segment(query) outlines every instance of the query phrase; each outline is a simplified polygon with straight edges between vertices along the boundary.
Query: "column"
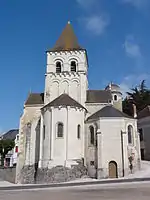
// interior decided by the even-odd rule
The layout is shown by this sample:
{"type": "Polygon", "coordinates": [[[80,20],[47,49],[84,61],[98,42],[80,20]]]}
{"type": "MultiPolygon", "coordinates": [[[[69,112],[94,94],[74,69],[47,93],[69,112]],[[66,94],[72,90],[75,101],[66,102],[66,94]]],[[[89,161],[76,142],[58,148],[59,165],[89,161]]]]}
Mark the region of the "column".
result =
{"type": "Polygon", "coordinates": [[[40,155],[39,164],[39,168],[42,168],[43,154],[43,116],[41,113],[41,117],[40,130],[40,155]]]}
{"type": "Polygon", "coordinates": [[[97,131],[97,179],[99,179],[103,177],[102,164],[102,158],[101,153],[102,155],[102,151],[101,144],[102,146],[101,141],[101,132],[99,128],[97,131]]]}

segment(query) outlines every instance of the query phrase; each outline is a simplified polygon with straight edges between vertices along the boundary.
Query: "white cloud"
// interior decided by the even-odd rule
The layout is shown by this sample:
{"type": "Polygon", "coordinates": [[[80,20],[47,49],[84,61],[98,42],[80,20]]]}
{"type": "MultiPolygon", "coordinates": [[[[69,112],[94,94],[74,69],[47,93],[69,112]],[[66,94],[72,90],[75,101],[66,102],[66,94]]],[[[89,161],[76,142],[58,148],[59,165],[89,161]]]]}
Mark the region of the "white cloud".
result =
{"type": "Polygon", "coordinates": [[[95,4],[97,0],[76,0],[79,5],[84,8],[89,8],[95,4]]]}
{"type": "Polygon", "coordinates": [[[139,85],[143,79],[144,80],[146,81],[146,85],[149,86],[150,86],[150,74],[144,73],[140,73],[142,74],[131,74],[125,77],[124,78],[120,84],[119,84],[120,86],[124,97],[126,96],[126,92],[130,91],[130,89],[134,87],[139,85]]]}
{"type": "Polygon", "coordinates": [[[109,24],[109,20],[108,16],[104,15],[92,15],[94,16],[90,16],[82,19],[82,20],[85,24],[86,29],[92,33],[96,35],[100,35],[103,34],[106,28],[109,24]]]}
{"type": "Polygon", "coordinates": [[[140,47],[136,42],[133,36],[131,34],[129,37],[128,35],[124,43],[124,47],[126,54],[130,57],[137,59],[137,58],[141,58],[142,56],[141,52],[140,47]]]}
{"type": "Polygon", "coordinates": [[[127,3],[131,5],[140,10],[147,7],[149,3],[149,0],[122,0],[123,3],[127,3]]]}

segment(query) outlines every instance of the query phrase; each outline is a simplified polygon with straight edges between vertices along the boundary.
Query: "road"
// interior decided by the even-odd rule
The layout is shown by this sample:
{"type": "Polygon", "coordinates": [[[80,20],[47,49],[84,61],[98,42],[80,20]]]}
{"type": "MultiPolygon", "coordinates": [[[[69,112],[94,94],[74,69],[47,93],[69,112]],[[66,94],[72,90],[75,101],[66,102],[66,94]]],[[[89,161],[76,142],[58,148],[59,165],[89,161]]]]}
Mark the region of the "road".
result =
{"type": "Polygon", "coordinates": [[[42,189],[15,191],[0,191],[0,200],[130,200],[128,199],[137,200],[150,200],[150,182],[145,182],[143,183],[132,183],[124,184],[102,185],[96,186],[98,185],[76,187],[70,188],[42,189]]]}

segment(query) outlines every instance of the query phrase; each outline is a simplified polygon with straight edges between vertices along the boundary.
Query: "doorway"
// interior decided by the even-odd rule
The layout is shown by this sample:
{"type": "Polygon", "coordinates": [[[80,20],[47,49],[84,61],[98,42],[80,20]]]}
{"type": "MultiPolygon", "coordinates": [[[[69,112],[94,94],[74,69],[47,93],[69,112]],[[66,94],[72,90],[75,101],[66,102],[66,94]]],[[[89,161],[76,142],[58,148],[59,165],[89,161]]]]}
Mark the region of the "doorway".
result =
{"type": "Polygon", "coordinates": [[[110,161],[112,162],[109,162],[109,178],[118,178],[117,165],[118,164],[114,161],[110,161]]]}

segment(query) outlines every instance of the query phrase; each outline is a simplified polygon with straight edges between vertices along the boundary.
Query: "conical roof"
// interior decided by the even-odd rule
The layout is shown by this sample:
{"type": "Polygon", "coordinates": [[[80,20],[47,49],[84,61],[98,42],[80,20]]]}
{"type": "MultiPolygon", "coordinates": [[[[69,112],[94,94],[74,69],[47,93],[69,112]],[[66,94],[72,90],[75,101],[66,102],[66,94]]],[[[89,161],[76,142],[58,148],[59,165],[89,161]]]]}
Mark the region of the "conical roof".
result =
{"type": "Polygon", "coordinates": [[[71,22],[68,22],[62,33],[57,41],[55,45],[52,49],[49,50],[52,51],[63,51],[67,50],[65,51],[70,50],[80,50],[82,49],[80,45],[78,44],[78,40],[75,34],[71,24],[69,23],[71,22]]]}

